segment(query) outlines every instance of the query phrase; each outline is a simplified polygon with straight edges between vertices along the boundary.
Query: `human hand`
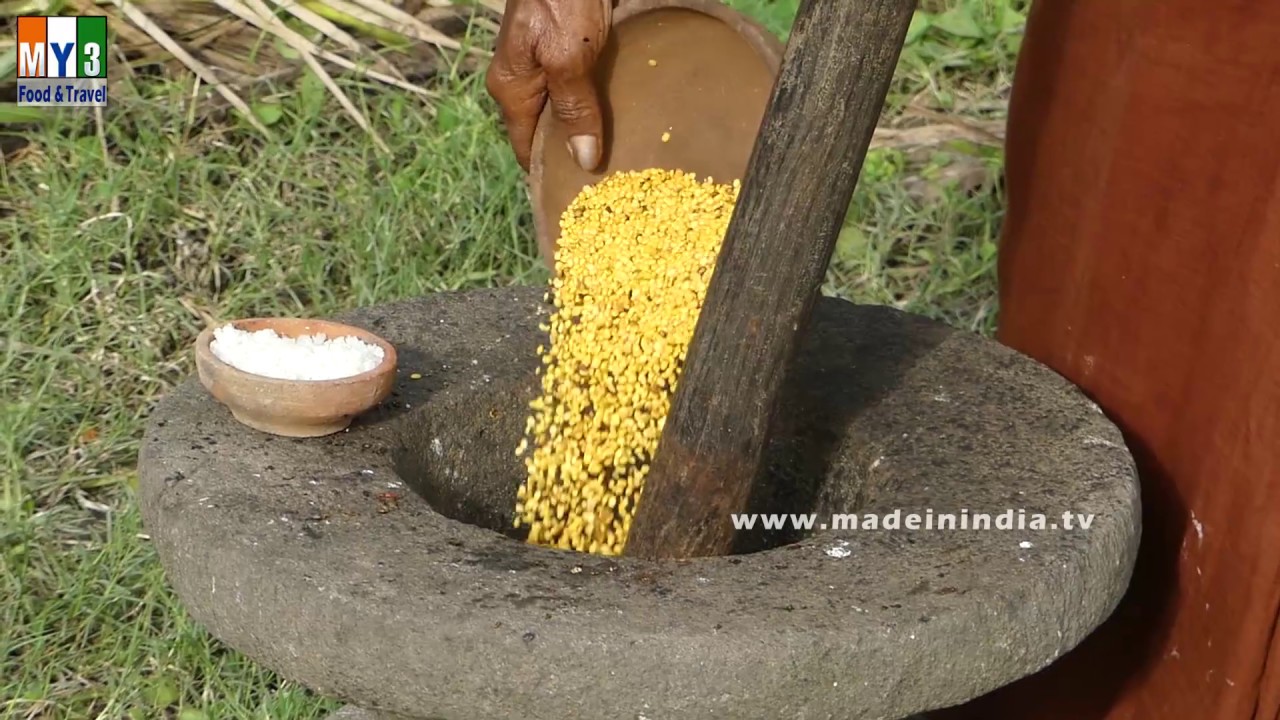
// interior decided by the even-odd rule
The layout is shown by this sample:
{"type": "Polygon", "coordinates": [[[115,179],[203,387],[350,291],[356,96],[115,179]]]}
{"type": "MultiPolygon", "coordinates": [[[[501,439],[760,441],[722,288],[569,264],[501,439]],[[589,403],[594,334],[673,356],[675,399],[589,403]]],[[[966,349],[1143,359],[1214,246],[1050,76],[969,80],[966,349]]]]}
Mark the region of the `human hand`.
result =
{"type": "Polygon", "coordinates": [[[499,30],[496,51],[486,76],[486,89],[500,106],[509,139],[519,164],[528,172],[534,134],[539,117],[548,101],[559,120],[567,127],[569,138],[569,151],[582,168],[589,171],[597,168],[603,154],[603,119],[594,76],[595,66],[607,39],[612,17],[612,0],[507,0],[506,11],[499,30]]]}

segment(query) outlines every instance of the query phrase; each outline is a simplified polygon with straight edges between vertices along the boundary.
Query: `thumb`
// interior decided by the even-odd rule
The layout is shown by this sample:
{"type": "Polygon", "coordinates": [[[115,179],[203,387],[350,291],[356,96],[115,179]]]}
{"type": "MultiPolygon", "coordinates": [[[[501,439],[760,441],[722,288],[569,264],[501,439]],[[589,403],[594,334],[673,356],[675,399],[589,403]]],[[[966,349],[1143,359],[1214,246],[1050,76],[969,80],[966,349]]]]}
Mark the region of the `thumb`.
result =
{"type": "Polygon", "coordinates": [[[547,80],[548,100],[556,116],[566,128],[569,139],[569,148],[575,160],[584,170],[591,171],[598,167],[603,155],[603,115],[599,95],[590,66],[584,67],[579,66],[571,69],[562,68],[557,71],[549,71],[547,80]]]}

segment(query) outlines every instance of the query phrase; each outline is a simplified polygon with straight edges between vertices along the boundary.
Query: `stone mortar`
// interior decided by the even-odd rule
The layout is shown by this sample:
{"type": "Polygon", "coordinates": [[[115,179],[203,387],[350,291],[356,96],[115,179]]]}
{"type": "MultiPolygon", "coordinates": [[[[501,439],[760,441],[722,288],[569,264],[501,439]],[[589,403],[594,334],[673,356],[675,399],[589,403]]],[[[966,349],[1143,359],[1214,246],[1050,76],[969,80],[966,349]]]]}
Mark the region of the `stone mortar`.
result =
{"type": "Polygon", "coordinates": [[[562,720],[566,718],[893,719],[966,701],[1040,669],[1079,642],[1111,613],[1128,584],[1139,538],[1139,500],[1134,468],[1118,429],[1064,378],[995,342],[887,308],[822,298],[786,390],[770,461],[782,492],[756,492],[753,509],[770,512],[854,513],[967,512],[1093,513],[1091,530],[818,530],[801,534],[751,535],[735,556],[666,562],[599,557],[529,546],[509,524],[522,467],[514,452],[535,387],[536,348],[549,311],[536,288],[443,293],[351,313],[340,319],[379,333],[398,347],[401,372],[392,398],[342,434],[310,441],[271,437],[241,426],[193,380],[173,391],[153,413],[140,455],[141,509],[170,581],[194,618],[230,646],[312,689],[391,716],[460,720],[562,720]]]}

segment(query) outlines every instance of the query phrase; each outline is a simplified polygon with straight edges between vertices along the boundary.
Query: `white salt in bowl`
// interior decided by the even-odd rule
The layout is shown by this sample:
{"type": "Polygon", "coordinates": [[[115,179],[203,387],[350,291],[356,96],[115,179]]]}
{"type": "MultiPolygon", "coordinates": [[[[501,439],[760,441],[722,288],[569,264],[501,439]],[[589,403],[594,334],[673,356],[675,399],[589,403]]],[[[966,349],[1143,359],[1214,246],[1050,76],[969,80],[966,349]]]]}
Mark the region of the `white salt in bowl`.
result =
{"type": "Polygon", "coordinates": [[[205,329],[196,340],[195,350],[198,377],[210,394],[229,409],[238,422],[263,432],[288,437],[318,437],[342,431],[358,416],[374,407],[388,396],[394,384],[397,359],[395,348],[387,341],[362,328],[324,320],[297,318],[248,318],[205,329]],[[217,330],[228,326],[231,332],[217,330]]]}

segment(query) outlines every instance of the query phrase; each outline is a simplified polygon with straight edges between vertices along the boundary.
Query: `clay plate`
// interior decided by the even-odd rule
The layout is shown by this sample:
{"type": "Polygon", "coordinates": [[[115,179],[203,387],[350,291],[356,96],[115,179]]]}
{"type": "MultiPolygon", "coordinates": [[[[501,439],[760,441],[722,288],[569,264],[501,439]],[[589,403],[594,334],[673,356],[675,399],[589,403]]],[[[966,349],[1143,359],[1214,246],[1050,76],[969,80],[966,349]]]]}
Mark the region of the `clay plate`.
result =
{"type": "Polygon", "coordinates": [[[633,0],[617,6],[608,44],[596,68],[604,113],[606,155],[596,172],[581,171],[567,149],[567,131],[548,106],[542,114],[533,142],[529,183],[540,252],[550,265],[559,231],[559,217],[582,188],[614,172],[655,168],[686,170],[724,183],[742,179],[781,63],[784,45],[763,27],[715,0],[633,0]],[[662,142],[663,133],[670,133],[669,142],[662,142]]]}
{"type": "Polygon", "coordinates": [[[233,326],[248,332],[270,328],[285,338],[321,333],[331,338],[351,336],[383,348],[384,359],[376,368],[360,374],[332,380],[302,381],[264,377],[240,370],[220,360],[210,349],[215,327],[206,328],[196,340],[197,371],[200,381],[213,397],[226,406],[240,423],[261,431],[286,437],[316,437],[338,432],[348,427],[355,417],[375,406],[389,395],[394,382],[397,359],[395,348],[385,340],[362,328],[324,320],[296,318],[252,318],[233,321],[233,326]]]}

